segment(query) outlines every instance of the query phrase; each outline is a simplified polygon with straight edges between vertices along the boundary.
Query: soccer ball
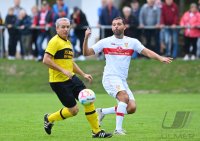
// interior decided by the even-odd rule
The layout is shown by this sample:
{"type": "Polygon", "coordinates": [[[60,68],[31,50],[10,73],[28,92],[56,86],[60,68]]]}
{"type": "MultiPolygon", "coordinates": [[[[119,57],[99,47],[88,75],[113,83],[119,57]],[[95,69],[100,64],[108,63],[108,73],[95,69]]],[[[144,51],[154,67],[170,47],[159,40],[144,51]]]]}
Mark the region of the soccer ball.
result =
{"type": "Polygon", "coordinates": [[[78,98],[80,103],[84,105],[88,105],[94,102],[96,98],[95,93],[90,89],[82,89],[84,90],[80,91],[78,98]]]}

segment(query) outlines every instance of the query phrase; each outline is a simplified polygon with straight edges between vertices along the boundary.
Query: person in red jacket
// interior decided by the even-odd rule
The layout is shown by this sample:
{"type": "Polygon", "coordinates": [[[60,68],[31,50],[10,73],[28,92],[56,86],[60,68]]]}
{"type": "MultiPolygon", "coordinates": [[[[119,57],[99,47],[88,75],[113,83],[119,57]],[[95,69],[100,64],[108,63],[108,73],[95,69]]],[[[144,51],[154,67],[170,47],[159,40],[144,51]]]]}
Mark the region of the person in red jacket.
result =
{"type": "Polygon", "coordinates": [[[53,14],[47,1],[43,1],[42,4],[41,10],[39,11],[37,16],[33,21],[32,27],[38,26],[42,29],[37,32],[39,32],[38,35],[36,43],[37,43],[38,56],[36,60],[38,61],[42,61],[43,56],[44,54],[44,50],[42,45],[44,40],[47,39],[47,41],[49,41],[51,37],[50,30],[50,29],[53,25],[53,14]]]}
{"type": "Polygon", "coordinates": [[[184,60],[190,60],[188,59],[195,60],[196,58],[197,44],[197,40],[199,36],[200,38],[200,29],[195,26],[200,26],[200,14],[198,10],[197,4],[193,3],[190,6],[190,10],[184,13],[183,17],[181,18],[180,25],[182,26],[186,26],[184,34],[184,38],[185,43],[184,47],[185,51],[185,55],[184,60]],[[192,51],[190,54],[190,48],[192,44],[192,51]],[[191,53],[191,58],[190,58],[189,54],[190,55],[191,53]]]}
{"type": "Polygon", "coordinates": [[[173,0],[165,0],[165,4],[164,2],[161,11],[161,28],[165,27],[163,26],[167,26],[170,28],[164,28],[164,42],[166,49],[166,56],[173,56],[171,57],[175,58],[177,57],[178,49],[178,29],[176,27],[178,24],[178,8],[176,4],[173,0]],[[171,41],[172,38],[172,43],[171,41]],[[173,46],[173,50],[172,48],[173,46]]]}

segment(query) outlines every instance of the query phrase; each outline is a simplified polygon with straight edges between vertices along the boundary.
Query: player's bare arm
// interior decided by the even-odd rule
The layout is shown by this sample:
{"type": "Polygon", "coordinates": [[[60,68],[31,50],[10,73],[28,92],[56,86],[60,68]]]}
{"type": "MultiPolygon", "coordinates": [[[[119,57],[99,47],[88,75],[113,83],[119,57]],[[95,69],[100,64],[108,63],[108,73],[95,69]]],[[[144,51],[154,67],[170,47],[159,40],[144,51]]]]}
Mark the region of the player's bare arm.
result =
{"type": "Polygon", "coordinates": [[[88,48],[88,39],[91,34],[91,31],[88,27],[87,30],[85,32],[85,36],[83,44],[83,55],[86,56],[94,55],[95,53],[93,49],[92,48],[88,48]]]}
{"type": "Polygon", "coordinates": [[[77,74],[81,75],[82,76],[90,82],[88,83],[92,83],[93,78],[92,77],[90,74],[87,74],[82,71],[78,65],[74,62],[73,63],[73,71],[77,74]]]}
{"type": "Polygon", "coordinates": [[[46,53],[44,54],[43,63],[49,67],[50,68],[61,72],[67,76],[71,79],[72,78],[72,74],[68,71],[64,69],[55,63],[54,62],[52,59],[52,56],[50,54],[46,53]]]}
{"type": "Polygon", "coordinates": [[[173,58],[169,57],[167,57],[161,56],[154,52],[146,48],[144,48],[141,53],[145,56],[146,56],[153,59],[157,60],[164,63],[168,64],[172,62],[173,58]]]}

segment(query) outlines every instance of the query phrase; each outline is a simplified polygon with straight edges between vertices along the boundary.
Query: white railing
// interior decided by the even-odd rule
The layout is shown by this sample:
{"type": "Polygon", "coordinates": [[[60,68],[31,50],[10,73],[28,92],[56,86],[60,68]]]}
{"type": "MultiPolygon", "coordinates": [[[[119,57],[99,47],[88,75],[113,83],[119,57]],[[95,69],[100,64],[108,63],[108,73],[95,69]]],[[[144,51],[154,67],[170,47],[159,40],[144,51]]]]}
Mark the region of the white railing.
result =
{"type": "MultiPolygon", "coordinates": [[[[89,28],[88,27],[92,29],[97,28],[101,30],[101,38],[104,38],[105,36],[105,29],[109,29],[113,28],[110,26],[103,25],[99,26],[89,26],[91,27],[87,26],[83,27],[83,29],[89,28]]],[[[3,33],[3,29],[6,29],[6,26],[0,26],[0,58],[4,57],[3,56],[3,35],[4,37],[3,33]]],[[[179,29],[192,28],[196,28],[200,29],[200,26],[177,26],[173,27],[169,26],[163,26],[162,29],[164,28],[179,29]]],[[[142,27],[138,27],[138,29],[161,29],[160,27],[154,26],[146,26],[142,27]]],[[[47,27],[33,26],[35,27],[30,27],[30,29],[35,29],[42,30],[40,29],[48,30],[52,27],[47,27]]],[[[20,29],[18,26],[17,29],[20,29]]]]}

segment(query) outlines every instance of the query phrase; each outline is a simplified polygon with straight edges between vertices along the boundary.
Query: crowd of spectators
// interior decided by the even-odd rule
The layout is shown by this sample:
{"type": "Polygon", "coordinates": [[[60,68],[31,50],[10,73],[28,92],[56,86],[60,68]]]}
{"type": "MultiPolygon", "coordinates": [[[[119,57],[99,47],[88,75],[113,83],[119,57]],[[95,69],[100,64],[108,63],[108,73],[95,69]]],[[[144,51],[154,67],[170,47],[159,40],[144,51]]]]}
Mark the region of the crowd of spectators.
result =
{"type": "MultiPolygon", "coordinates": [[[[147,48],[148,48],[159,54],[176,58],[180,56],[185,60],[194,60],[200,57],[200,11],[200,0],[197,0],[197,3],[191,3],[189,8],[181,17],[179,14],[179,8],[173,0],[147,0],[142,6],[139,0],[132,0],[130,4],[123,7],[121,11],[113,4],[113,0],[102,0],[101,7],[98,8],[96,12],[99,19],[97,26],[100,30],[99,39],[113,35],[111,28],[100,28],[104,26],[111,26],[113,19],[119,16],[123,17],[126,23],[127,28],[124,35],[139,39],[147,48]],[[179,40],[180,42],[180,31],[185,31],[182,40],[184,45],[180,47],[179,40]]],[[[43,1],[40,10],[36,5],[31,8],[32,14],[28,15],[23,7],[20,6],[20,0],[14,0],[14,6],[9,8],[5,20],[0,17],[0,25],[4,25],[7,29],[9,35],[7,56],[3,37],[3,51],[4,57],[7,57],[10,61],[16,59],[16,51],[17,43],[20,42],[20,55],[23,60],[34,60],[41,61],[43,57],[44,51],[43,43],[46,38],[47,42],[52,36],[56,35],[54,22],[61,17],[68,17],[72,22],[72,31],[70,34],[70,38],[74,48],[74,56],[82,60],[86,60],[82,55],[82,46],[85,32],[85,27],[89,26],[87,19],[87,15],[78,7],[73,7],[73,11],[70,15],[68,5],[62,0],[57,0],[51,7],[47,1],[43,1]],[[75,47],[77,43],[79,39],[80,50],[76,50],[75,47]]],[[[141,57],[135,52],[132,57],[135,58],[141,57]]],[[[98,58],[102,58],[103,54],[99,54],[98,58]]],[[[5,29],[0,29],[3,33],[5,29]]]]}

